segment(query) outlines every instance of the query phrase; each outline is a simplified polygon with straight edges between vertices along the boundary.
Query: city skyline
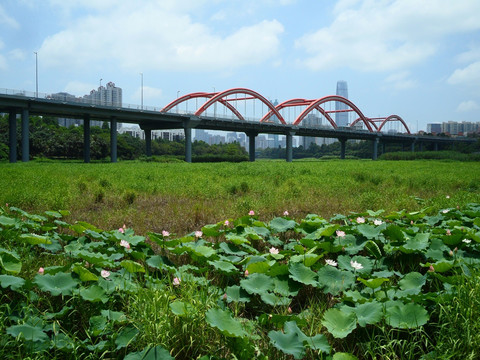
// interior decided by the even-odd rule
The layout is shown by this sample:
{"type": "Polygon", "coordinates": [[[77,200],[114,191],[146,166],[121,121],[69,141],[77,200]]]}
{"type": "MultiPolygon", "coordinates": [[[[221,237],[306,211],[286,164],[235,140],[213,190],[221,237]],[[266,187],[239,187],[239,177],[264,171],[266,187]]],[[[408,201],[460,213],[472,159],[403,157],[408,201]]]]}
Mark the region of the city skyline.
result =
{"type": "Polygon", "coordinates": [[[247,87],[279,102],[298,97],[311,99],[335,94],[335,84],[341,79],[348,82],[349,98],[369,117],[400,115],[413,131],[426,129],[426,123],[456,121],[480,121],[480,29],[480,2],[467,0],[446,3],[439,0],[426,0],[420,4],[412,0],[365,1],[347,0],[308,3],[300,0],[242,2],[221,0],[210,2],[199,0],[182,2],[145,0],[121,3],[111,0],[101,2],[48,0],[44,2],[7,0],[0,5],[0,88],[35,91],[37,74],[40,93],[66,92],[79,96],[97,87],[101,79],[110,79],[123,89],[123,103],[162,107],[180,95],[198,91],[219,91],[235,87],[247,87]]]}

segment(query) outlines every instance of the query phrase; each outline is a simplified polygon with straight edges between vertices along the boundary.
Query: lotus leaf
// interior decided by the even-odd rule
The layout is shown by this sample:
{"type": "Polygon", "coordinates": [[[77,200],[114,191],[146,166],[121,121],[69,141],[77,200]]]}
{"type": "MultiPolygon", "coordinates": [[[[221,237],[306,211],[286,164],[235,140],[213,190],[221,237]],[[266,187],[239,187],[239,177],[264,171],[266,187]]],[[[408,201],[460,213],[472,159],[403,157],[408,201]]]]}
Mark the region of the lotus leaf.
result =
{"type": "Polygon", "coordinates": [[[78,274],[81,281],[96,281],[98,280],[98,276],[97,276],[88,270],[88,269],[81,265],[77,264],[76,263],[73,267],[72,271],[77,274],[78,274]]]}
{"type": "Polygon", "coordinates": [[[120,267],[121,266],[127,270],[130,273],[145,272],[145,268],[140,264],[134,261],[130,260],[124,260],[120,263],[120,267]]]}
{"type": "Polygon", "coordinates": [[[376,324],[382,319],[383,315],[383,308],[382,304],[376,301],[366,302],[362,304],[357,304],[353,310],[356,315],[358,323],[361,327],[365,327],[367,325],[376,324]]]}
{"type": "Polygon", "coordinates": [[[124,313],[110,310],[101,310],[101,315],[108,319],[109,320],[115,322],[121,322],[119,323],[126,321],[127,319],[124,313]]]}
{"type": "Polygon", "coordinates": [[[250,301],[250,297],[249,297],[247,292],[239,286],[235,285],[226,288],[227,301],[230,302],[234,301],[237,302],[248,302],[250,301]]]}
{"type": "Polygon", "coordinates": [[[238,272],[238,270],[232,263],[225,261],[220,260],[216,260],[214,261],[209,261],[208,263],[221,272],[227,274],[232,274],[238,272]]]}
{"type": "Polygon", "coordinates": [[[362,224],[357,226],[357,231],[368,239],[371,239],[378,238],[384,228],[383,226],[375,226],[366,224],[362,224]]]}
{"type": "Polygon", "coordinates": [[[288,220],[284,218],[278,217],[273,219],[269,222],[269,226],[274,233],[279,233],[286,232],[286,231],[294,229],[297,225],[297,223],[293,220],[288,220]]]}
{"type": "Polygon", "coordinates": [[[44,332],[42,328],[32,326],[28,324],[24,324],[20,325],[15,325],[11,326],[6,329],[6,333],[16,338],[20,336],[26,340],[36,342],[45,342],[49,341],[48,335],[44,332]]]}
{"type": "Polygon", "coordinates": [[[357,280],[361,282],[366,286],[372,289],[374,289],[378,288],[385,282],[390,281],[386,278],[377,278],[369,279],[357,278],[357,280]]]}
{"type": "Polygon", "coordinates": [[[275,284],[274,292],[283,296],[296,296],[301,288],[301,284],[288,278],[289,277],[282,276],[280,277],[275,277],[274,280],[274,286],[275,284]]]}
{"type": "Polygon", "coordinates": [[[99,316],[94,316],[90,317],[89,322],[90,326],[89,330],[92,335],[94,336],[98,336],[104,332],[107,326],[108,322],[106,317],[98,315],[99,316]]]}
{"type": "Polygon", "coordinates": [[[49,292],[54,296],[61,295],[70,295],[77,286],[79,281],[75,279],[68,273],[59,272],[54,275],[47,274],[43,275],[37,274],[34,279],[34,281],[42,291],[49,292]]]}
{"type": "Polygon", "coordinates": [[[211,326],[219,329],[225,336],[232,337],[244,337],[248,335],[243,329],[240,322],[232,317],[231,313],[228,311],[220,309],[214,309],[212,308],[207,311],[205,319],[207,323],[211,326]]]}
{"type": "Polygon", "coordinates": [[[340,309],[330,308],[324,314],[322,323],[332,335],[336,338],[344,338],[354,330],[357,326],[357,320],[356,316],[354,312],[347,312],[339,310],[340,309]]]}
{"type": "Polygon", "coordinates": [[[81,288],[80,291],[80,295],[84,300],[92,302],[100,302],[104,303],[108,302],[109,298],[106,294],[105,290],[101,287],[97,285],[92,285],[87,288],[81,288]]]}
{"type": "Polygon", "coordinates": [[[331,266],[325,266],[318,271],[318,281],[319,285],[323,287],[325,293],[329,293],[335,296],[341,292],[349,289],[353,285],[355,281],[355,277],[353,273],[349,271],[343,271],[331,266]]]}
{"type": "Polygon", "coordinates": [[[246,270],[248,270],[248,272],[252,274],[255,273],[267,273],[271,266],[270,262],[266,261],[263,261],[259,262],[252,262],[248,264],[246,270]]]}
{"type": "Polygon", "coordinates": [[[131,326],[127,326],[127,327],[120,331],[115,341],[115,345],[117,345],[116,350],[126,347],[135,339],[139,332],[137,329],[131,326]]]}
{"type": "Polygon", "coordinates": [[[426,324],[429,318],[428,314],[425,308],[419,304],[411,303],[404,304],[398,301],[393,302],[388,302],[385,304],[386,308],[386,314],[385,316],[387,324],[395,328],[407,329],[412,328],[416,328],[425,324],[426,324]]]}
{"type": "Polygon", "coordinates": [[[45,236],[34,234],[22,234],[18,237],[31,245],[46,244],[51,244],[51,241],[45,236]]]}
{"type": "Polygon", "coordinates": [[[5,288],[9,287],[14,291],[16,291],[22,288],[25,283],[24,279],[19,277],[8,275],[0,275],[0,283],[2,288],[5,288]]]}
{"type": "Polygon", "coordinates": [[[332,359],[333,360],[358,360],[358,358],[350,353],[338,352],[339,353],[335,353],[332,359]]]}
{"type": "Polygon", "coordinates": [[[322,256],[311,253],[306,253],[308,254],[299,255],[295,255],[290,258],[290,263],[293,263],[298,262],[303,263],[306,267],[310,267],[318,261],[321,257],[322,256]]]}
{"type": "Polygon", "coordinates": [[[422,288],[425,284],[426,280],[426,275],[422,275],[417,272],[410,272],[402,278],[399,282],[400,289],[402,290],[402,293],[410,295],[418,294],[421,292],[422,288]]]}
{"type": "Polygon", "coordinates": [[[245,279],[240,280],[240,286],[244,289],[250,294],[264,294],[274,289],[274,283],[271,277],[264,274],[256,273],[250,275],[245,279]]]}
{"type": "Polygon", "coordinates": [[[294,280],[307,285],[317,286],[318,284],[317,278],[317,274],[307,267],[301,263],[289,263],[289,269],[290,277],[294,280]]]}
{"type": "Polygon", "coordinates": [[[261,293],[261,298],[264,303],[268,305],[275,306],[285,306],[290,304],[291,303],[291,299],[287,297],[280,297],[272,293],[261,293]]]}
{"type": "Polygon", "coordinates": [[[238,256],[244,256],[248,254],[248,253],[244,251],[239,249],[238,247],[233,244],[230,244],[226,242],[221,242],[219,246],[220,249],[223,250],[224,253],[227,254],[238,256]]]}
{"type": "Polygon", "coordinates": [[[169,304],[170,310],[171,308],[172,313],[178,316],[184,316],[192,313],[194,309],[192,305],[184,302],[182,301],[177,300],[169,304]]]}
{"type": "Polygon", "coordinates": [[[11,273],[15,273],[15,274],[20,272],[22,267],[22,262],[20,261],[20,257],[14,252],[10,251],[6,249],[0,248],[0,264],[5,270],[6,271],[11,273]]]}
{"type": "Polygon", "coordinates": [[[157,345],[159,346],[145,348],[143,351],[130,353],[125,356],[124,360],[174,360],[174,359],[167,350],[162,347],[163,346],[157,345]]]}

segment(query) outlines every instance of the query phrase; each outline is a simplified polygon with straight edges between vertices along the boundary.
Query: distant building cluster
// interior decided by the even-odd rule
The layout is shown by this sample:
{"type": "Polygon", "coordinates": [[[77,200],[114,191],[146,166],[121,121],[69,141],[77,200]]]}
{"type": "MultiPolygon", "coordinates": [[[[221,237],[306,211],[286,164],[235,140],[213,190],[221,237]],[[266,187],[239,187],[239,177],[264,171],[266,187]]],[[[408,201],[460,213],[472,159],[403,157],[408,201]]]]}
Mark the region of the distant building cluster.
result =
{"type": "MultiPolygon", "coordinates": [[[[64,92],[55,93],[48,96],[47,98],[59,101],[70,102],[79,102],[89,104],[122,107],[122,89],[118,87],[117,88],[113,82],[108,82],[105,86],[101,86],[96,90],[91,90],[90,93],[81,97],[77,97],[71,94],[64,92]]],[[[79,119],[58,118],[59,125],[67,127],[74,125],[77,126],[83,124],[83,120],[79,119]]],[[[92,120],[91,122],[91,126],[102,126],[104,122],[92,120]]]]}
{"type": "Polygon", "coordinates": [[[480,132],[480,122],[462,122],[448,121],[450,122],[436,123],[431,123],[427,124],[427,133],[438,134],[443,133],[449,135],[467,135],[472,133],[476,133],[480,132]]]}

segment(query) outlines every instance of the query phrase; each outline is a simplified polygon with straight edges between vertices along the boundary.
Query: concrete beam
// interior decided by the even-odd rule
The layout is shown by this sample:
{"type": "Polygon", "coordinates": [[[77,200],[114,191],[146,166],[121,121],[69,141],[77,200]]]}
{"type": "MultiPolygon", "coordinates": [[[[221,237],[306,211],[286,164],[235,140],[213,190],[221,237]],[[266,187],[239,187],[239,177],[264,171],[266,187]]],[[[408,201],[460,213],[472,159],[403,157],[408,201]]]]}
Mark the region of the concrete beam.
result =
{"type": "Polygon", "coordinates": [[[192,162],[192,129],[191,125],[187,120],[184,124],[185,144],[185,160],[188,164],[192,162]]]}
{"type": "Polygon", "coordinates": [[[338,140],[340,141],[341,146],[341,150],[340,157],[341,159],[345,159],[346,149],[346,143],[347,139],[343,138],[339,138],[338,140]]]}
{"type": "Polygon", "coordinates": [[[377,160],[378,156],[378,147],[379,139],[377,136],[373,141],[373,151],[372,160],[377,160]]]}
{"type": "Polygon", "coordinates": [[[293,134],[290,132],[289,131],[286,135],[286,161],[288,162],[292,162],[293,158],[293,134]]]}
{"type": "Polygon", "coordinates": [[[146,129],[144,130],[145,134],[146,152],[146,156],[149,157],[153,156],[152,155],[151,144],[151,138],[152,130],[150,129],[146,129]]]}
{"type": "Polygon", "coordinates": [[[254,162],[255,160],[255,140],[258,133],[254,132],[247,132],[246,135],[248,136],[249,142],[249,160],[250,162],[254,162]]]}

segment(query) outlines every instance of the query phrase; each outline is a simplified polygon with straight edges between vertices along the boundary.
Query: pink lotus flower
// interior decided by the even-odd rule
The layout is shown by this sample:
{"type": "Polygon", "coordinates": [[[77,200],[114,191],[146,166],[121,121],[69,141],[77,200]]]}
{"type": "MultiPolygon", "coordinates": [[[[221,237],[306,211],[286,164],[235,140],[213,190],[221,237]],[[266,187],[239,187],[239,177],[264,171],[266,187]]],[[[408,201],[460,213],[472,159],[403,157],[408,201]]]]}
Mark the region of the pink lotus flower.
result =
{"type": "Polygon", "coordinates": [[[225,226],[229,226],[230,224],[229,220],[225,220],[224,225],[225,226]]]}
{"type": "Polygon", "coordinates": [[[292,311],[291,307],[288,307],[288,313],[291,314],[292,312],[292,311]]]}
{"type": "Polygon", "coordinates": [[[283,214],[284,216],[288,216],[289,214],[289,213],[286,209],[283,214]]]}
{"type": "Polygon", "coordinates": [[[338,237],[345,237],[346,235],[344,231],[338,230],[337,229],[336,234],[338,237]]]}
{"type": "Polygon", "coordinates": [[[446,214],[450,211],[447,209],[446,209],[442,210],[443,215],[444,214],[446,214]]]}
{"type": "Polygon", "coordinates": [[[451,232],[448,228],[446,231],[446,235],[449,236],[451,235],[451,232]]]}
{"type": "Polygon", "coordinates": [[[450,199],[450,196],[448,195],[446,195],[446,199],[450,199]]]}
{"type": "Polygon", "coordinates": [[[376,225],[377,226],[382,225],[383,222],[381,220],[375,219],[374,221],[374,225],[376,225]]]}
{"type": "Polygon", "coordinates": [[[225,300],[227,300],[227,295],[228,294],[224,293],[223,298],[225,300]]]}
{"type": "Polygon", "coordinates": [[[108,278],[110,276],[110,272],[106,270],[101,270],[101,276],[104,278],[108,278]]]}
{"type": "Polygon", "coordinates": [[[44,274],[44,269],[45,268],[41,267],[38,269],[38,273],[42,275],[44,274]]]}
{"type": "Polygon", "coordinates": [[[4,204],[7,206],[5,207],[9,207],[9,203],[4,204]]]}
{"type": "Polygon", "coordinates": [[[121,240],[120,242],[120,246],[127,248],[125,249],[130,249],[130,244],[125,240],[121,240]]]}
{"type": "Polygon", "coordinates": [[[330,259],[326,259],[325,261],[327,265],[334,266],[332,267],[337,267],[338,263],[335,261],[330,259]]]}
{"type": "Polygon", "coordinates": [[[435,272],[435,270],[433,266],[434,265],[430,265],[428,272],[435,272]]]}
{"type": "Polygon", "coordinates": [[[277,248],[273,247],[269,249],[270,254],[278,254],[279,252],[279,250],[277,248]]]}
{"type": "Polygon", "coordinates": [[[170,234],[168,231],[164,230],[162,230],[162,236],[164,237],[168,237],[170,234]]]}
{"type": "Polygon", "coordinates": [[[357,223],[363,224],[364,222],[365,224],[365,218],[361,217],[357,217],[356,219],[357,223]]]}
{"type": "Polygon", "coordinates": [[[355,270],[359,270],[363,269],[363,265],[359,263],[356,261],[351,261],[350,264],[355,270]]]}
{"type": "Polygon", "coordinates": [[[124,232],[124,230],[121,226],[118,230],[119,232],[123,234],[124,232]]]}
{"type": "Polygon", "coordinates": [[[252,210],[250,210],[248,214],[248,215],[253,216],[255,215],[255,212],[252,210]]]}
{"type": "Polygon", "coordinates": [[[246,276],[250,275],[249,274],[248,270],[245,270],[244,275],[246,276]]]}
{"type": "Polygon", "coordinates": [[[467,244],[471,243],[471,240],[469,239],[464,239],[461,241],[467,244]]]}
{"type": "Polygon", "coordinates": [[[176,277],[173,279],[173,285],[175,286],[179,286],[181,282],[180,278],[176,277]]]}
{"type": "Polygon", "coordinates": [[[203,234],[202,231],[195,231],[195,237],[199,238],[202,237],[203,234]]]}
{"type": "Polygon", "coordinates": [[[453,256],[453,252],[451,249],[449,252],[450,257],[451,256],[453,256]]]}

